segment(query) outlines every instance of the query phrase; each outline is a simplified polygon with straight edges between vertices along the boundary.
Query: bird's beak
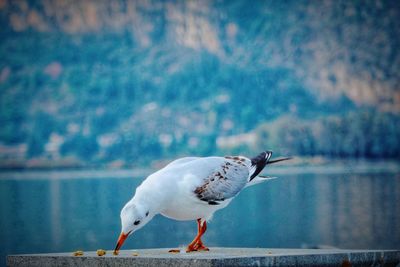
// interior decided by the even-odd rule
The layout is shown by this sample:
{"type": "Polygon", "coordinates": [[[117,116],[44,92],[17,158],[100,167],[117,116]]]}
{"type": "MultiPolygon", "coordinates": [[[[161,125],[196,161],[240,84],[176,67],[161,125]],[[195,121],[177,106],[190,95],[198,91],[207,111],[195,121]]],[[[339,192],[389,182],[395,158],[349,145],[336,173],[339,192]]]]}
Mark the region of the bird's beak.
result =
{"type": "Polygon", "coordinates": [[[119,250],[128,236],[129,236],[130,232],[126,234],[122,232],[121,233],[118,239],[116,246],[114,250],[114,254],[117,254],[119,250]]]}

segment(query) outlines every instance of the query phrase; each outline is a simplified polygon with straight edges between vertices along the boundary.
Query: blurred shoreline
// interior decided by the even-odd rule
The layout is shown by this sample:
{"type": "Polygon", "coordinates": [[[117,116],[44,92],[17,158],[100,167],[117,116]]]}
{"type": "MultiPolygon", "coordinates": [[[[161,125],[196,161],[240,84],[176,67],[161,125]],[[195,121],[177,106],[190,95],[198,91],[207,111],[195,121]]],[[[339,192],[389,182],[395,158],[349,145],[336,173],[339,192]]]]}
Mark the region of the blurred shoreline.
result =
{"type": "MultiPolygon", "coordinates": [[[[136,167],[138,166],[126,166],[119,168],[112,167],[104,165],[94,166],[49,166],[22,167],[18,168],[15,167],[11,168],[4,167],[0,168],[0,179],[35,179],[39,177],[42,179],[50,179],[54,178],[61,179],[107,178],[127,178],[140,177],[144,178],[166,165],[172,161],[166,160],[152,162],[151,166],[136,167]]],[[[290,161],[267,166],[263,174],[272,176],[279,175],[304,174],[308,173],[335,174],[386,173],[400,173],[400,162],[393,159],[382,159],[378,160],[366,159],[332,159],[320,157],[295,157],[290,161]]]]}

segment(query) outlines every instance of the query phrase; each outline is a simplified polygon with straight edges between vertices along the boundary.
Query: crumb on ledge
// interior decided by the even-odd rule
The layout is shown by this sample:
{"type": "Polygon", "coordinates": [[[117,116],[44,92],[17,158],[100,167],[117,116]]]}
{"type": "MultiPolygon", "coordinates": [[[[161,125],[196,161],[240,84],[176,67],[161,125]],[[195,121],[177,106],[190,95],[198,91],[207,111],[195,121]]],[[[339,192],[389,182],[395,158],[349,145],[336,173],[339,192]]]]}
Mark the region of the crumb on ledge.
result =
{"type": "Polygon", "coordinates": [[[98,249],[96,252],[98,256],[102,256],[106,254],[106,251],[102,249],[98,249]]]}
{"type": "Polygon", "coordinates": [[[72,254],[75,256],[83,256],[84,255],[83,251],[79,250],[77,251],[76,251],[72,254]]]}

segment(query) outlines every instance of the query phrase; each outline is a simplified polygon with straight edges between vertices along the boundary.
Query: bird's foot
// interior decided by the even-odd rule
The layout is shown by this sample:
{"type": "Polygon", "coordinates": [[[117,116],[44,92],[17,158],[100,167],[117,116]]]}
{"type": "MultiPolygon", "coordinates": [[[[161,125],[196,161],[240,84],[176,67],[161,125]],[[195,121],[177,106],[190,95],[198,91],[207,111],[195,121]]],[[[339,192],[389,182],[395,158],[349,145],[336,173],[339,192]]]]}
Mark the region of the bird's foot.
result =
{"type": "Polygon", "coordinates": [[[196,247],[193,245],[189,245],[186,249],[186,251],[187,253],[197,251],[197,247],[196,247]]]}
{"type": "Polygon", "coordinates": [[[197,251],[210,251],[208,250],[210,249],[205,246],[204,245],[200,240],[199,242],[197,242],[193,244],[188,245],[188,246],[186,250],[187,253],[197,251]]]}
{"type": "Polygon", "coordinates": [[[197,249],[199,251],[209,251],[209,248],[204,246],[202,243],[197,249]]]}
{"type": "Polygon", "coordinates": [[[209,251],[209,248],[206,247],[200,239],[196,244],[197,244],[197,250],[200,251],[209,251]]]}

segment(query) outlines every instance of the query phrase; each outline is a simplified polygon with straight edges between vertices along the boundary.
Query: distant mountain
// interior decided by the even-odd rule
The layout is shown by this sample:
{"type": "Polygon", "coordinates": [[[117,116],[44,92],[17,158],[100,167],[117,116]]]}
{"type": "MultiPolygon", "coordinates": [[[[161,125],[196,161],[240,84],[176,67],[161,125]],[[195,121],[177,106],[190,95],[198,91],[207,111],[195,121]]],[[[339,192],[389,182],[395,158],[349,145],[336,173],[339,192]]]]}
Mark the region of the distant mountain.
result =
{"type": "Polygon", "coordinates": [[[13,1],[1,0],[0,5],[0,104],[0,158],[2,166],[35,166],[47,164],[64,166],[109,164],[116,167],[141,163],[149,164],[152,160],[191,154],[204,155],[216,153],[243,153],[270,147],[279,152],[293,154],[364,157],[397,157],[392,148],[400,148],[397,141],[400,132],[391,126],[399,121],[400,103],[400,52],[400,5],[395,1],[284,1],[60,1],[13,1]],[[345,143],[355,137],[373,141],[360,142],[354,149],[332,145],[334,141],[345,143]],[[319,133],[338,130],[331,121],[340,121],[339,140],[319,133]],[[362,131],[371,127],[383,128],[367,139],[369,132],[362,131]],[[314,143],[319,145],[305,145],[298,142],[314,143]]]}

